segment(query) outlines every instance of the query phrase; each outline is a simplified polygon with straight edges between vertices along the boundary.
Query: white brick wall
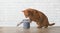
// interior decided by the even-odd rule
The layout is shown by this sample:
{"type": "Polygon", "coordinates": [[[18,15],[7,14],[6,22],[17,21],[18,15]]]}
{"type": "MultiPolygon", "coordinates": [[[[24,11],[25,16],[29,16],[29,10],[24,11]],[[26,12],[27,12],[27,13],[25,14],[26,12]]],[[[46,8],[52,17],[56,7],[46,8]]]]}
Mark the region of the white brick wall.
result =
{"type": "MultiPolygon", "coordinates": [[[[20,12],[24,9],[29,8],[34,8],[39,10],[46,14],[48,18],[50,23],[54,23],[52,22],[56,23],[55,26],[60,26],[60,0],[0,0],[0,26],[16,26],[17,23],[21,21],[21,20],[25,18],[22,12],[20,12]]],[[[37,24],[33,23],[32,22],[31,26],[35,26],[37,24]]],[[[22,26],[22,25],[21,24],[21,26],[22,26]]]]}

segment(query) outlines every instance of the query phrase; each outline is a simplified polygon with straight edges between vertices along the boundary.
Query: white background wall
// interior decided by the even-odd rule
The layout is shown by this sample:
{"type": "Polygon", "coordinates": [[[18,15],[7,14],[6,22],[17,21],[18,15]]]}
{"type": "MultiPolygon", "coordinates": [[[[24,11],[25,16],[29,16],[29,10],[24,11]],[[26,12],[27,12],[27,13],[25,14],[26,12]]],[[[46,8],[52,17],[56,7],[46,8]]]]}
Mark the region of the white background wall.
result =
{"type": "MultiPolygon", "coordinates": [[[[33,8],[41,11],[46,14],[48,18],[50,23],[56,23],[55,26],[60,26],[60,0],[0,0],[0,26],[16,26],[16,24],[25,18],[23,13],[21,11],[24,9],[29,8],[33,8]]],[[[31,23],[31,26],[36,26],[36,24],[35,23],[31,23]]],[[[22,25],[21,24],[21,26],[22,26],[22,25]]]]}

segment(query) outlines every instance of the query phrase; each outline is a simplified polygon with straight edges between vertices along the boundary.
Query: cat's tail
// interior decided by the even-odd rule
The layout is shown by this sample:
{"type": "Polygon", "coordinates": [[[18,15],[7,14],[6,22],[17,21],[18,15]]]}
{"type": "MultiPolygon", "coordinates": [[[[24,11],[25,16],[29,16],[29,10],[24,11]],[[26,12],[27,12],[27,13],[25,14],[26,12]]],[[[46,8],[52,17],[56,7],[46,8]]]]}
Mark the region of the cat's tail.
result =
{"type": "Polygon", "coordinates": [[[49,24],[49,26],[55,25],[55,23],[51,23],[53,24],[49,24]]]}

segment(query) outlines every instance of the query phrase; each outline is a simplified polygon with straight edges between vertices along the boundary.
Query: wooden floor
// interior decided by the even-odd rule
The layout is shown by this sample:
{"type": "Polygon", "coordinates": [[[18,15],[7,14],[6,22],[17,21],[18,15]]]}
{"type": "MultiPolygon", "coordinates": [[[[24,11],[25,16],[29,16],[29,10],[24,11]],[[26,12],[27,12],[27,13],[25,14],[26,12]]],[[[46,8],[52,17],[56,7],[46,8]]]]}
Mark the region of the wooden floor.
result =
{"type": "Polygon", "coordinates": [[[35,27],[31,27],[30,29],[26,29],[19,27],[0,27],[0,33],[60,33],[60,27],[54,27],[42,28],[39,29],[35,27]]]}

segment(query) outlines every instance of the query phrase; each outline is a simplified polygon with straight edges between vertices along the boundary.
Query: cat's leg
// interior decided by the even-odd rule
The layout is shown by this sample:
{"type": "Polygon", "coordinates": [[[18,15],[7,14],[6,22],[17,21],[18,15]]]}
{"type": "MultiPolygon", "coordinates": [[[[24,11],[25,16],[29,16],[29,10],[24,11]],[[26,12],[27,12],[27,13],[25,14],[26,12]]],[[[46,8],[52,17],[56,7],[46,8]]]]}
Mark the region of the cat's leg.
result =
{"type": "Polygon", "coordinates": [[[30,23],[32,23],[32,20],[30,18],[30,23]]]}
{"type": "Polygon", "coordinates": [[[47,25],[45,26],[43,27],[46,28],[49,26],[47,25]]]}
{"type": "Polygon", "coordinates": [[[48,23],[43,23],[43,27],[46,28],[48,27],[48,23]]]}
{"type": "Polygon", "coordinates": [[[48,21],[46,20],[43,21],[44,28],[47,28],[48,26],[48,21]]]}
{"type": "Polygon", "coordinates": [[[43,27],[41,23],[37,22],[37,26],[38,24],[37,28],[42,28],[43,27]]]}

